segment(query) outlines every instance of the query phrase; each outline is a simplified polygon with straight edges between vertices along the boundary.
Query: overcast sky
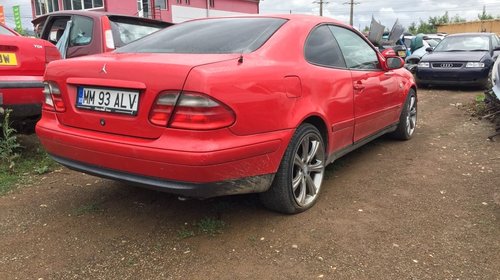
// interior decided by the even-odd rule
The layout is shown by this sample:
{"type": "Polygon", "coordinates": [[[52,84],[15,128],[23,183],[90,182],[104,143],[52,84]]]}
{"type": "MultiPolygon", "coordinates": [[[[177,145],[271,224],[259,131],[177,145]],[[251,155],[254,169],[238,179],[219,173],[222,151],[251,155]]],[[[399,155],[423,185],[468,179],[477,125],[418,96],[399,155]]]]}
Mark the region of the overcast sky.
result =
{"type": "MultiPolygon", "coordinates": [[[[362,29],[370,23],[372,15],[388,28],[391,28],[397,17],[403,25],[408,26],[413,22],[418,22],[420,18],[425,21],[430,16],[437,16],[442,15],[448,10],[450,17],[458,14],[468,20],[477,20],[477,14],[482,12],[483,5],[485,5],[487,12],[496,17],[500,14],[500,0],[354,0],[357,4],[354,9],[354,26],[362,29]]],[[[290,13],[315,14],[319,14],[319,5],[312,3],[320,1],[310,0],[261,0],[260,9],[262,14],[290,13]]],[[[4,6],[7,25],[14,26],[12,14],[12,6],[19,4],[21,7],[21,13],[24,27],[32,27],[30,21],[32,17],[30,0],[0,0],[0,5],[4,6]]],[[[349,12],[350,6],[342,4],[351,0],[323,0],[329,3],[324,6],[324,15],[349,23],[349,12]]]]}
{"type": "MultiPolygon", "coordinates": [[[[478,13],[482,13],[483,5],[485,5],[487,12],[495,16],[500,15],[500,0],[353,0],[358,4],[354,6],[354,26],[361,29],[370,24],[372,15],[379,21],[388,28],[391,28],[397,17],[403,25],[407,27],[413,22],[419,23],[419,19],[426,21],[429,16],[438,16],[442,15],[447,11],[451,17],[457,14],[468,20],[477,20],[478,13]]],[[[261,0],[260,8],[262,14],[277,13],[296,13],[319,14],[319,5],[313,3],[320,1],[310,0],[261,0]]],[[[350,0],[323,0],[329,3],[324,6],[324,15],[349,23],[350,5],[344,5],[345,2],[350,2],[350,0]]]]}

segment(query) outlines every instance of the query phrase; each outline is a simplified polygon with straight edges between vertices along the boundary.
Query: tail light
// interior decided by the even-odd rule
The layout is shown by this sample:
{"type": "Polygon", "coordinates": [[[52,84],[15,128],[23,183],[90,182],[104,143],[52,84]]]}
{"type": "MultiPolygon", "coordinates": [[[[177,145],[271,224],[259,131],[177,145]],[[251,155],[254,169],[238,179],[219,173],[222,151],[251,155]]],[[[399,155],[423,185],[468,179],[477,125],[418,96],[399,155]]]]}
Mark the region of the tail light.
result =
{"type": "Polygon", "coordinates": [[[154,125],[166,126],[174,128],[194,130],[208,130],[221,128],[229,126],[233,124],[235,120],[235,114],[229,107],[203,94],[190,92],[186,93],[172,92],[165,92],[160,94],[150,113],[150,120],[154,125]]]}
{"type": "Polygon", "coordinates": [[[101,21],[102,23],[102,27],[104,31],[103,34],[103,43],[104,41],[103,48],[104,52],[109,52],[115,50],[115,45],[113,35],[109,18],[107,16],[103,16],[101,21]]]}
{"type": "Polygon", "coordinates": [[[45,60],[46,64],[47,64],[52,61],[61,59],[61,55],[58,49],[54,47],[50,46],[46,46],[48,47],[45,47],[45,60]]]}
{"type": "Polygon", "coordinates": [[[62,99],[61,91],[60,90],[56,83],[52,82],[44,82],[44,88],[43,92],[45,97],[45,101],[43,105],[43,109],[46,110],[60,112],[65,112],[65,107],[64,102],[62,99]]]}
{"type": "Polygon", "coordinates": [[[155,104],[150,112],[149,118],[150,122],[156,125],[162,126],[166,127],[174,108],[177,101],[179,95],[179,91],[171,92],[166,92],[160,93],[156,100],[155,104]]]}

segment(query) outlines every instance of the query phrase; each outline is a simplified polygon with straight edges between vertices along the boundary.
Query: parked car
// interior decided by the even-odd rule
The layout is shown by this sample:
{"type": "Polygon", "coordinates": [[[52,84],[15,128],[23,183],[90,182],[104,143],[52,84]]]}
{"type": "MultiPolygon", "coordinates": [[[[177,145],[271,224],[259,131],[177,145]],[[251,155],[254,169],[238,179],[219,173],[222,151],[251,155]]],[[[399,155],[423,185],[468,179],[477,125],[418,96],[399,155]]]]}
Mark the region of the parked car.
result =
{"type": "Polygon", "coordinates": [[[413,73],[416,71],[416,68],[422,56],[426,54],[428,49],[431,48],[433,49],[440,43],[434,39],[427,38],[427,35],[421,34],[417,34],[419,35],[405,37],[405,44],[408,44],[408,48],[411,54],[405,58],[405,67],[413,73]]]}
{"type": "Polygon", "coordinates": [[[58,46],[65,58],[76,57],[107,52],[114,50],[133,41],[169,26],[173,24],[167,22],[145,18],[92,11],[82,11],[66,10],[47,14],[33,20],[33,23],[36,27],[37,33],[40,38],[47,40],[58,46]]]}
{"type": "Polygon", "coordinates": [[[404,63],[392,50],[384,56],[360,33],[349,26],[327,18],[302,15],[252,16],[194,20],[170,27],[125,46],[111,53],[50,63],[45,76],[45,101],[42,118],[37,124],[37,133],[44,147],[56,161],[70,168],[95,175],[138,184],[187,197],[205,198],[224,195],[258,193],[266,207],[285,213],[297,213],[309,208],[316,202],[320,192],[326,166],[345,154],[386,133],[400,139],[410,139],[415,131],[417,100],[415,85],[412,75],[402,67],[404,63]]]}
{"type": "Polygon", "coordinates": [[[30,125],[32,130],[41,113],[41,108],[44,98],[42,91],[43,87],[43,76],[47,63],[61,58],[57,49],[51,44],[43,40],[24,37],[0,23],[0,115],[3,115],[7,109],[12,110],[11,119],[18,130],[25,124],[30,125]]]}
{"type": "Polygon", "coordinates": [[[500,49],[500,41],[496,34],[490,33],[462,33],[449,35],[438,44],[434,49],[430,48],[427,49],[428,53],[424,55],[420,61],[416,70],[417,81],[420,86],[435,85],[463,85],[489,87],[488,76],[500,49]]]}

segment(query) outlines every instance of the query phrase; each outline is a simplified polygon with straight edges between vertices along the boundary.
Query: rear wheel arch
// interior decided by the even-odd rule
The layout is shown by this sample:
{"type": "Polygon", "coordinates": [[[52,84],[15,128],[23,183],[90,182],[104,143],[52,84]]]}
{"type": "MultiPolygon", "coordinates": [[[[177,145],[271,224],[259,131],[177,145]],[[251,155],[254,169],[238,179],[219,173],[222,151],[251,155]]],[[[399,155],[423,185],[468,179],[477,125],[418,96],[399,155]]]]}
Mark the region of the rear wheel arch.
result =
{"type": "Polygon", "coordinates": [[[329,143],[329,136],[328,131],[329,133],[328,127],[325,122],[324,119],[318,116],[314,115],[308,117],[301,122],[301,124],[306,123],[308,123],[316,127],[319,131],[322,137],[325,144],[325,150],[328,151],[329,143]]]}

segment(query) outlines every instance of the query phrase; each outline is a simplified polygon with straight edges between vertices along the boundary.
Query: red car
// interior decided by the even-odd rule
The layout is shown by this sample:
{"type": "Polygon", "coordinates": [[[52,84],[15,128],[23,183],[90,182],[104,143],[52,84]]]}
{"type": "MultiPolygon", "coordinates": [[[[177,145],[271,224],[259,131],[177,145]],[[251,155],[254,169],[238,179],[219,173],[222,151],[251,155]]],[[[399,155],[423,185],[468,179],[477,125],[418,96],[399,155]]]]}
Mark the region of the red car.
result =
{"type": "Polygon", "coordinates": [[[39,39],[23,37],[14,31],[1,24],[0,25],[0,115],[7,109],[12,109],[11,119],[15,121],[31,122],[33,123],[39,118],[41,110],[41,106],[44,100],[43,89],[43,75],[47,64],[54,60],[60,59],[59,51],[49,42],[39,39]]]}
{"type": "Polygon", "coordinates": [[[112,51],[129,43],[157,31],[172,25],[172,23],[140,17],[136,17],[95,11],[64,10],[43,15],[32,21],[36,29],[39,38],[50,41],[54,44],[64,44],[64,48],[60,48],[64,58],[70,58],[112,51]],[[65,41],[59,42],[65,38],[65,41]]]}
{"type": "Polygon", "coordinates": [[[42,119],[37,125],[37,133],[48,153],[58,162],[70,168],[103,177],[134,183],[188,197],[206,198],[216,196],[259,192],[266,207],[284,213],[298,213],[311,207],[318,198],[326,166],[350,151],[388,132],[401,139],[409,139],[414,133],[416,122],[416,88],[411,74],[401,66],[405,63],[393,52],[382,55],[357,31],[339,22],[322,17],[298,15],[202,19],[179,24],[132,43],[112,53],[50,63],[46,73],[45,100],[42,119]]]}

